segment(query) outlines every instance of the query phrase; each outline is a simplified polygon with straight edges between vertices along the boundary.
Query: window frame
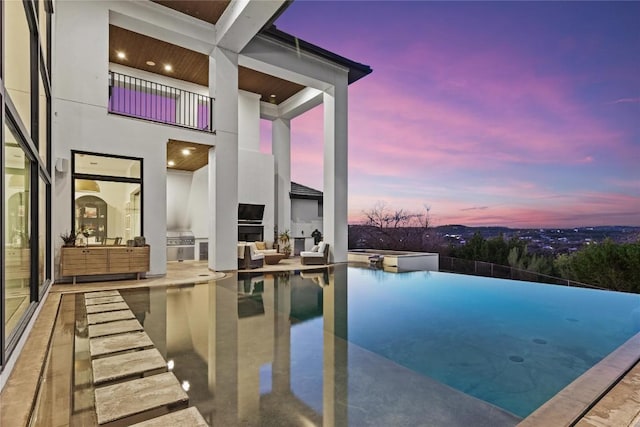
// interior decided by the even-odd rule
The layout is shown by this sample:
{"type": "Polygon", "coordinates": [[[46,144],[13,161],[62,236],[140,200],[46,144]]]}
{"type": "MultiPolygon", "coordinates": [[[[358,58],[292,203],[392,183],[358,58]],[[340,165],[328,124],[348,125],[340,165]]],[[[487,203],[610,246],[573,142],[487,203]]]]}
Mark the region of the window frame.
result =
{"type": "Polygon", "coordinates": [[[99,181],[126,183],[135,183],[140,185],[140,235],[144,236],[144,159],[140,157],[136,157],[112,154],[77,150],[71,150],[71,226],[70,228],[72,233],[76,233],[75,226],[75,197],[76,193],[75,186],[76,179],[83,179],[99,181]],[[75,159],[77,154],[81,154],[88,155],[137,161],[140,163],[140,177],[136,178],[108,175],[77,173],[76,170],[75,159]]]}

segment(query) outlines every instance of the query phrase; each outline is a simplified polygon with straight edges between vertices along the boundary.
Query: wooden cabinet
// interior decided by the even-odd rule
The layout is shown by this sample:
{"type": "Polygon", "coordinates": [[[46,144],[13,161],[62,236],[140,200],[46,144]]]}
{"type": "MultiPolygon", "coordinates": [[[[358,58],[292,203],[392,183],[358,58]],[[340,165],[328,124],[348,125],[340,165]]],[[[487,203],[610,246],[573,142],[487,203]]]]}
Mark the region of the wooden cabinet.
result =
{"type": "Polygon", "coordinates": [[[89,275],[136,273],[139,280],[140,274],[149,270],[150,262],[150,246],[141,247],[108,246],[104,247],[61,247],[61,276],[73,276],[74,285],[76,280],[76,276],[89,275]]]}

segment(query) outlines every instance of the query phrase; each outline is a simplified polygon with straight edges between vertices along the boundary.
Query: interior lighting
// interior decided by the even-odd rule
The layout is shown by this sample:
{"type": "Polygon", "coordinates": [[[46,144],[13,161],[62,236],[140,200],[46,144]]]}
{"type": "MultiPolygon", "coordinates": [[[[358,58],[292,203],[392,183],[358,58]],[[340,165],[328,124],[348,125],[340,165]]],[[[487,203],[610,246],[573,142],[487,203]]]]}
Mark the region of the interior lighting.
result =
{"type": "Polygon", "coordinates": [[[187,156],[191,154],[191,150],[189,148],[185,148],[181,150],[181,151],[184,156],[187,156]]]}
{"type": "Polygon", "coordinates": [[[175,162],[173,160],[169,160],[167,164],[170,168],[171,167],[175,166],[175,162]]]}
{"type": "Polygon", "coordinates": [[[95,180],[91,180],[79,179],[77,180],[76,181],[75,190],[79,192],[100,192],[100,188],[98,184],[95,180]]]}
{"type": "Polygon", "coordinates": [[[181,387],[182,387],[184,391],[189,391],[190,387],[190,385],[189,381],[186,381],[186,380],[182,382],[181,387]]]}
{"type": "Polygon", "coordinates": [[[150,66],[154,66],[157,64],[153,61],[149,60],[150,61],[146,61],[146,64],[150,66]]]}
{"type": "Polygon", "coordinates": [[[172,371],[175,365],[175,363],[173,359],[170,359],[167,363],[167,367],[169,371],[172,371]]]}
{"type": "Polygon", "coordinates": [[[173,69],[171,65],[169,64],[165,64],[164,66],[164,70],[168,72],[171,72],[173,69]]]}
{"type": "Polygon", "coordinates": [[[120,51],[118,51],[117,53],[116,51],[117,58],[122,60],[126,59],[126,56],[124,52],[120,51]]]}
{"type": "Polygon", "coordinates": [[[276,94],[271,94],[270,97],[272,98],[276,98],[276,94]]]}

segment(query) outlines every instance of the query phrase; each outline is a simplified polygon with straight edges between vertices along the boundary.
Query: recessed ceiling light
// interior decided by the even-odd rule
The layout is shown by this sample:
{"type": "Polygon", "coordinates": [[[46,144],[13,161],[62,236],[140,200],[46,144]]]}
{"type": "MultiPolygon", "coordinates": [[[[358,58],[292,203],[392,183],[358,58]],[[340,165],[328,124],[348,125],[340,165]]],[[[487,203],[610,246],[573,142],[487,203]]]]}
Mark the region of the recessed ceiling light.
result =
{"type": "Polygon", "coordinates": [[[169,160],[167,164],[169,165],[167,166],[173,167],[171,166],[175,166],[175,162],[171,160],[169,160]]]}
{"type": "Polygon", "coordinates": [[[182,154],[186,156],[191,154],[191,150],[187,148],[182,149],[182,154]]]}
{"type": "Polygon", "coordinates": [[[165,64],[164,66],[164,70],[168,72],[171,72],[173,69],[171,65],[169,64],[165,64]]]}
{"type": "Polygon", "coordinates": [[[272,98],[276,98],[276,95],[275,94],[271,94],[270,97],[272,98]]]}
{"type": "Polygon", "coordinates": [[[116,51],[117,58],[122,59],[126,59],[126,56],[124,52],[120,51],[118,51],[117,53],[116,51]]]}
{"type": "Polygon", "coordinates": [[[146,64],[150,66],[155,66],[156,64],[155,62],[148,60],[150,61],[146,61],[146,64]]]}

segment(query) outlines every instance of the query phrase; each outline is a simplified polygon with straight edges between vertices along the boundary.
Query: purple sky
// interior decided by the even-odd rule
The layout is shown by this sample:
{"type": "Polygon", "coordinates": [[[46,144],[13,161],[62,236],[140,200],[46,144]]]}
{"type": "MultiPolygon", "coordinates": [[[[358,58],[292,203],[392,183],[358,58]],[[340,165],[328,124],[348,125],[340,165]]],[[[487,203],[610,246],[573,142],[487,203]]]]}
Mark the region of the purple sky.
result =
{"type": "MultiPolygon", "coordinates": [[[[358,223],[363,210],[382,200],[391,207],[418,211],[429,205],[434,225],[455,224],[524,227],[565,227],[599,225],[640,225],[640,2],[482,2],[314,1],[296,0],[276,22],[279,29],[373,68],[373,73],[349,87],[349,220],[358,223]]],[[[322,190],[322,110],[321,106],[292,121],[292,180],[322,190]]],[[[264,139],[270,139],[268,125],[263,126],[264,139]]],[[[262,149],[271,151],[268,141],[262,149]]]]}

